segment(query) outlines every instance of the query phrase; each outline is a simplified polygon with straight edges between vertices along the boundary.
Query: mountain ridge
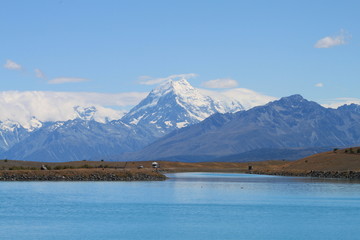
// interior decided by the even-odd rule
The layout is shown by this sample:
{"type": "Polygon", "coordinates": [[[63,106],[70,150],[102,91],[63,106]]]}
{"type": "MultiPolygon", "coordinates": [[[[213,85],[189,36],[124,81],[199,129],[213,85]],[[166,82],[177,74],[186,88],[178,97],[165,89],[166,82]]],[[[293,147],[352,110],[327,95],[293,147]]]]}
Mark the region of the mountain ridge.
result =
{"type": "Polygon", "coordinates": [[[77,160],[103,158],[125,152],[136,151],[174,130],[196,123],[218,111],[237,111],[243,108],[240,103],[233,101],[231,106],[201,94],[184,79],[177,81],[168,81],[151,91],[148,96],[119,120],[107,121],[105,123],[97,122],[94,117],[97,111],[96,107],[87,107],[75,106],[74,111],[78,117],[66,121],[48,122],[44,123],[35,131],[31,132],[21,128],[25,133],[22,138],[12,142],[11,146],[4,145],[1,155],[5,158],[15,159],[51,161],[77,160]]]}
{"type": "MultiPolygon", "coordinates": [[[[142,155],[152,159],[160,159],[173,158],[185,154],[193,156],[202,156],[206,155],[214,157],[220,157],[263,148],[290,148],[333,147],[346,146],[360,144],[360,112],[349,110],[349,107],[345,107],[336,109],[325,108],[315,102],[309,101],[298,95],[293,95],[269,103],[263,106],[259,106],[246,111],[242,111],[231,114],[215,114],[200,123],[188,127],[171,133],[149,145],[138,153],[134,154],[134,159],[141,159],[142,155]]],[[[179,161],[183,161],[187,159],[179,159],[179,161]]],[[[356,109],[356,105],[351,107],[356,109]]]]}
{"type": "Polygon", "coordinates": [[[232,100],[231,104],[219,101],[202,94],[195,88],[190,85],[184,78],[178,81],[168,81],[151,91],[148,96],[121,118],[121,121],[129,125],[139,125],[146,126],[153,130],[155,133],[160,131],[162,135],[166,134],[176,129],[177,129],[200,122],[211,115],[218,112],[236,112],[244,109],[241,104],[235,100],[232,100]]]}

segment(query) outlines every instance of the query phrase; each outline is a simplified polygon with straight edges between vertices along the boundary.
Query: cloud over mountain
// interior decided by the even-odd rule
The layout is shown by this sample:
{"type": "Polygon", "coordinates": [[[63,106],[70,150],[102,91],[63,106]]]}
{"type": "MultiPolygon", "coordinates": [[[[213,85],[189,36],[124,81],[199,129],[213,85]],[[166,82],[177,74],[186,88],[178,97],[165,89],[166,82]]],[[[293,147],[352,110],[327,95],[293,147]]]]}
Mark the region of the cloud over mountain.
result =
{"type": "Polygon", "coordinates": [[[238,84],[236,80],[228,78],[222,78],[220,79],[216,79],[207,81],[202,84],[203,87],[210,88],[233,88],[237,86],[238,84]]]}
{"type": "Polygon", "coordinates": [[[21,91],[5,91],[0,93],[0,122],[9,119],[17,121],[25,127],[27,127],[30,119],[34,116],[41,121],[63,121],[73,119],[77,116],[73,106],[80,106],[84,107],[95,106],[97,111],[94,117],[98,122],[103,122],[107,119],[112,120],[121,118],[127,108],[136,104],[147,95],[146,93],[138,92],[108,94],[104,93],[78,92],[53,92],[31,91],[19,92],[21,91]]]}
{"type": "Polygon", "coordinates": [[[206,95],[212,96],[216,98],[221,99],[223,95],[223,97],[229,97],[235,99],[240,102],[245,109],[249,109],[256,106],[263,105],[271,101],[273,101],[277,99],[276,97],[268,96],[261,93],[256,92],[252,90],[243,88],[233,88],[235,89],[231,89],[219,91],[214,91],[202,89],[197,89],[201,92],[206,95]]]}

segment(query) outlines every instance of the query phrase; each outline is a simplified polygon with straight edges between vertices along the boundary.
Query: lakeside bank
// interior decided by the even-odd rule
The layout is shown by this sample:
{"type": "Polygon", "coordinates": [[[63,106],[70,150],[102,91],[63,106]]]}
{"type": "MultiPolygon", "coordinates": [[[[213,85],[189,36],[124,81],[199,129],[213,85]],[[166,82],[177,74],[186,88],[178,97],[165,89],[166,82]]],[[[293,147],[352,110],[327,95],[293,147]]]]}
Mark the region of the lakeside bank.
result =
{"type": "Polygon", "coordinates": [[[106,169],[65,169],[63,170],[4,170],[0,171],[0,181],[161,181],[166,180],[166,176],[158,172],[152,171],[140,170],[136,171],[132,170],[106,169]]]}
{"type": "Polygon", "coordinates": [[[162,173],[197,172],[203,172],[244,173],[287,176],[322,178],[355,179],[360,180],[360,147],[356,148],[340,149],[313,155],[296,161],[277,160],[273,160],[254,162],[188,162],[166,161],[157,161],[159,168],[154,169],[151,161],[114,162],[106,161],[92,161],[56,162],[39,162],[12,160],[0,160],[0,180],[5,181],[40,181],[148,181],[165,180],[166,176],[162,173]],[[47,170],[40,170],[44,165],[47,170]]]}
{"type": "Polygon", "coordinates": [[[356,171],[309,171],[305,172],[289,171],[250,171],[246,173],[252,174],[267,175],[279,176],[300,177],[322,178],[340,179],[359,180],[360,180],[360,172],[356,171]]]}

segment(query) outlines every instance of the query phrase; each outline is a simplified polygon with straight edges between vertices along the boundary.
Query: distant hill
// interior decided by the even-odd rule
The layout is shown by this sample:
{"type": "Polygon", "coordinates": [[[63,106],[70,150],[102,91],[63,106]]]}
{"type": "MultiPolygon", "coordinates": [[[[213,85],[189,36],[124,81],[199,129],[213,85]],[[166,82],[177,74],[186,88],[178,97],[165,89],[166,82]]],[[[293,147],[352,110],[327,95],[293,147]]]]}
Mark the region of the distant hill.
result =
{"type": "Polygon", "coordinates": [[[287,164],[287,165],[282,168],[283,171],[350,171],[360,171],[360,147],[355,147],[351,148],[347,148],[334,151],[330,151],[313,155],[287,164]]]}
{"type": "Polygon", "coordinates": [[[296,160],[318,153],[329,151],[332,148],[326,147],[315,147],[311,148],[299,148],[277,149],[259,149],[253,150],[246,152],[227,156],[215,158],[210,161],[218,162],[252,162],[256,161],[279,160],[296,160]]]}

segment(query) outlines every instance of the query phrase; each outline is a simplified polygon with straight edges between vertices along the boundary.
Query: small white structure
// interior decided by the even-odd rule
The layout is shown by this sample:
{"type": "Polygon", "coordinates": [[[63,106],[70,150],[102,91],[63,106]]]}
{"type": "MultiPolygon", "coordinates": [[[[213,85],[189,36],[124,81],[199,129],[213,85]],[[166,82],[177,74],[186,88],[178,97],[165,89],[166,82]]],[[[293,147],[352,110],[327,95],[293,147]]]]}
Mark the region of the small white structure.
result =
{"type": "Polygon", "coordinates": [[[39,169],[44,170],[48,170],[46,166],[45,165],[41,165],[41,168],[39,169]]]}
{"type": "Polygon", "coordinates": [[[155,168],[159,168],[160,167],[159,163],[155,162],[152,162],[152,167],[155,168]]]}

